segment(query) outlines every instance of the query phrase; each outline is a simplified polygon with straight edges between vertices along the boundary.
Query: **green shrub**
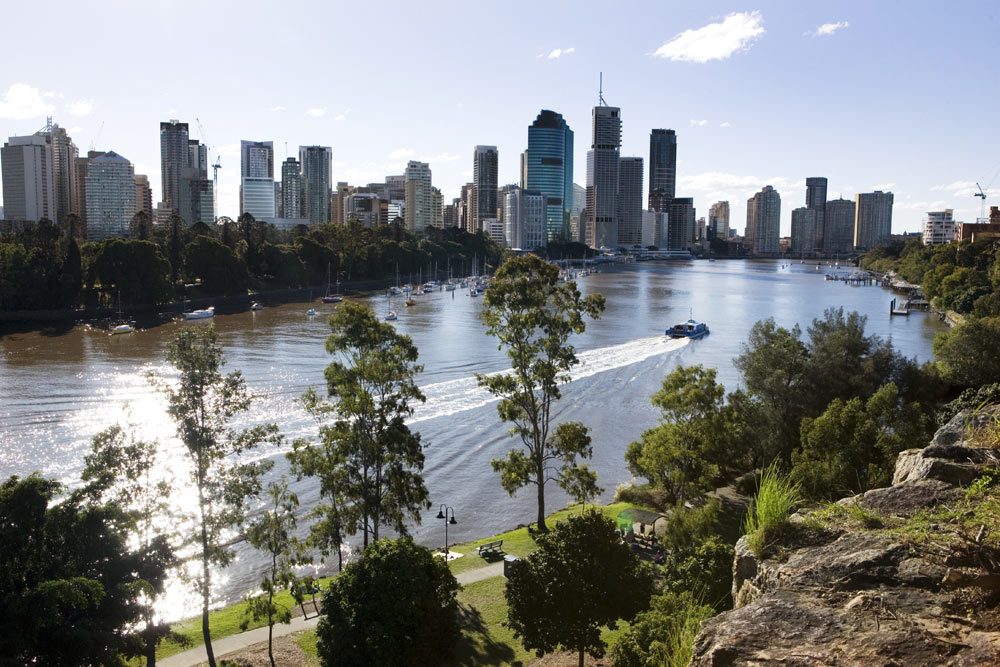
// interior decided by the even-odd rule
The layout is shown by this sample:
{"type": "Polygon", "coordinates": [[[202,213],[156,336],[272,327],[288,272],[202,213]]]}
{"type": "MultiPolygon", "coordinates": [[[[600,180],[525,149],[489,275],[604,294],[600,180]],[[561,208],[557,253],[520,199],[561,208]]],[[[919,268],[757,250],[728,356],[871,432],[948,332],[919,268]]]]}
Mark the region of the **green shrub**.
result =
{"type": "Polygon", "coordinates": [[[751,500],[751,505],[744,523],[744,532],[748,546],[756,556],[760,557],[766,545],[780,535],[786,525],[789,514],[799,503],[801,498],[799,485],[791,482],[788,477],[780,473],[776,464],[772,463],[763,473],[756,497],[751,500]]]}
{"type": "Polygon", "coordinates": [[[696,595],[688,591],[678,593],[671,591],[652,598],[650,610],[638,614],[620,638],[613,646],[610,653],[611,663],[614,667],[645,667],[649,665],[668,667],[684,667],[689,663],[693,653],[693,645],[702,621],[716,614],[711,606],[702,602],[696,595]]]}

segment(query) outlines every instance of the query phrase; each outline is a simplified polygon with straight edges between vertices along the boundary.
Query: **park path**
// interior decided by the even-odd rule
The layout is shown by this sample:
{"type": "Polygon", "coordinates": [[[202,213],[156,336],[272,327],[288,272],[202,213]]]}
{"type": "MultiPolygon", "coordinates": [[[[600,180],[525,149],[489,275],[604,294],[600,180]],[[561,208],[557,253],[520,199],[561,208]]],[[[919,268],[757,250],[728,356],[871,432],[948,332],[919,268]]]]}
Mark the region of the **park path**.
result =
{"type": "MultiPolygon", "coordinates": [[[[217,660],[229,653],[241,650],[258,643],[266,642],[268,637],[267,626],[213,640],[212,644],[217,660]]],[[[203,645],[157,660],[158,667],[191,667],[207,661],[207,654],[203,645]]],[[[455,576],[458,583],[464,585],[503,575],[503,561],[488,566],[465,571],[455,576]]],[[[276,624],[272,630],[275,638],[304,630],[315,628],[319,619],[318,615],[307,618],[300,616],[293,618],[290,624],[276,624]]]]}

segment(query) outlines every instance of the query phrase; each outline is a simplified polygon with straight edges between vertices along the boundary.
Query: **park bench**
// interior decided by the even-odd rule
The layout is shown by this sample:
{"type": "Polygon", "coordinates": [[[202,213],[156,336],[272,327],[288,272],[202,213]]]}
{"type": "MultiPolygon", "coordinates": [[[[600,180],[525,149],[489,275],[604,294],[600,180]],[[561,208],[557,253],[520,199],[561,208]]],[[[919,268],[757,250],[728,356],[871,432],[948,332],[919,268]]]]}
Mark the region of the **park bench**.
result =
{"type": "Polygon", "coordinates": [[[478,553],[480,557],[486,557],[503,553],[502,545],[504,540],[496,540],[483,544],[478,547],[478,553]]]}
{"type": "Polygon", "coordinates": [[[312,585],[302,585],[298,588],[301,595],[300,607],[304,618],[306,619],[311,618],[306,610],[306,604],[312,604],[314,615],[318,615],[319,611],[318,604],[316,598],[316,594],[320,592],[320,588],[314,584],[312,585]],[[307,600],[305,596],[310,596],[312,600],[307,600]]]}

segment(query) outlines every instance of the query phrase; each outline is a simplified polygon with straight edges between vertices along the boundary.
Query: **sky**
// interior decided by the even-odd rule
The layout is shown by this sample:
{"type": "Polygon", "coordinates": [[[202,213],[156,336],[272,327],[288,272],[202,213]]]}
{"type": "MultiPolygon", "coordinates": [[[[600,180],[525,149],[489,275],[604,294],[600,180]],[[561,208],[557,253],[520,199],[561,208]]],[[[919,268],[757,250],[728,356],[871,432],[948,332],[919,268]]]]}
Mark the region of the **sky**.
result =
{"type": "Polygon", "coordinates": [[[210,145],[210,161],[219,155],[219,215],[238,215],[240,139],[275,141],[275,168],[300,145],[332,146],[333,180],[363,185],[403,171],[408,159],[427,161],[447,204],[471,178],[474,145],[498,145],[500,184],[517,183],[528,127],[542,108],[561,112],[575,133],[575,182],[585,186],[592,106],[596,105],[601,71],[606,102],[623,110],[623,155],[648,157],[651,128],[672,128],[678,133],[678,196],[692,196],[700,218],[716,200],[730,200],[733,226],[742,233],[748,196],[770,184],[781,194],[782,235],[789,233],[791,210],[805,204],[805,177],[827,176],[830,198],[881,189],[894,192],[893,232],[917,231],[926,211],[953,208],[957,220],[973,221],[981,211],[975,183],[987,190],[987,205],[1000,205],[1000,99],[996,63],[1000,55],[1000,2],[893,0],[743,3],[679,0],[652,2],[457,2],[221,1],[70,2],[49,0],[44,19],[30,3],[7,3],[0,83],[0,137],[29,134],[43,127],[47,114],[68,130],[80,149],[115,150],[150,178],[155,202],[161,199],[158,122],[174,118],[190,123],[192,137],[210,145]]]}

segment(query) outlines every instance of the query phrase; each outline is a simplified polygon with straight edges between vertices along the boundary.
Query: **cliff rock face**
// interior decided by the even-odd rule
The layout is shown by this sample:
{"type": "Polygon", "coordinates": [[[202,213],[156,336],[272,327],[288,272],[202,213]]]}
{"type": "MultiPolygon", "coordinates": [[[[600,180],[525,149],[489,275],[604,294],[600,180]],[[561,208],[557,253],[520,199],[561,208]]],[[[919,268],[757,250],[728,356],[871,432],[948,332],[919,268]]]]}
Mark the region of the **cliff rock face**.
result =
{"type": "Polygon", "coordinates": [[[961,414],[940,430],[928,448],[904,451],[898,458],[893,485],[841,501],[835,507],[811,514],[796,514],[786,535],[757,559],[741,539],[735,550],[733,595],[736,608],[704,622],[695,644],[691,665],[702,667],[775,664],[796,666],[841,665],[1000,665],[1000,556],[991,522],[996,502],[997,486],[973,497],[962,487],[1000,464],[997,449],[975,445],[968,440],[978,427],[990,422],[999,412],[961,414]]]}

